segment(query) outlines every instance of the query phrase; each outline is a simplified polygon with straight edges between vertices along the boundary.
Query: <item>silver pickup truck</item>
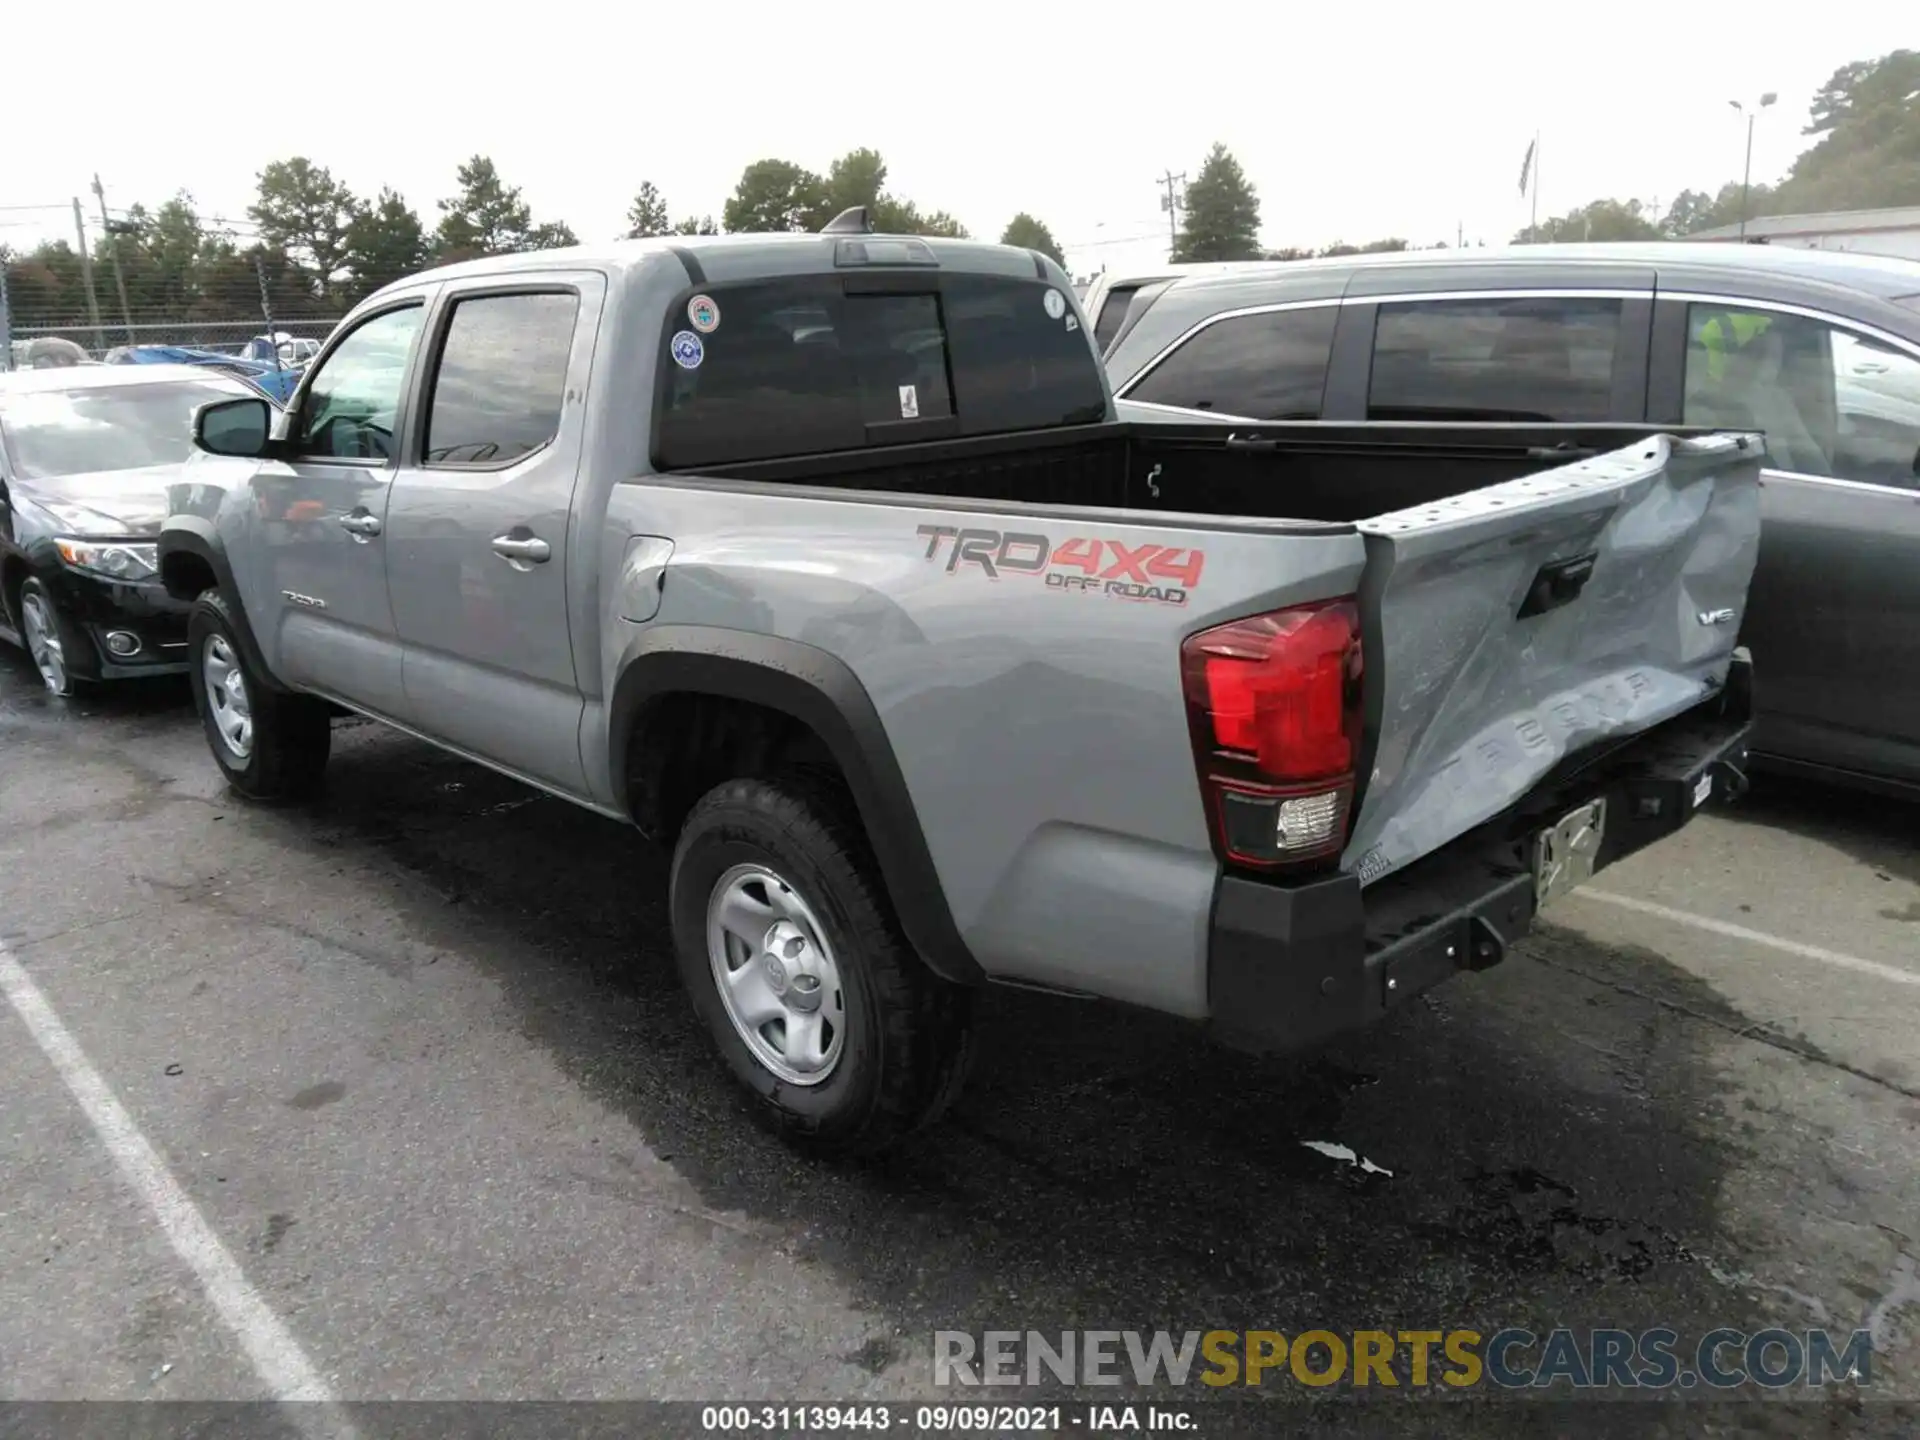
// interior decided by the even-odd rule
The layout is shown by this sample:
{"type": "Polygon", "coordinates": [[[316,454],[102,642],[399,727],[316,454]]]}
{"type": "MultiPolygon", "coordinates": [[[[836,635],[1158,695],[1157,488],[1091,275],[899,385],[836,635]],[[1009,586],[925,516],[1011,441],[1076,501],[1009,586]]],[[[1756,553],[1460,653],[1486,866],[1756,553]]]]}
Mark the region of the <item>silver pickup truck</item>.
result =
{"type": "Polygon", "coordinates": [[[1003,246],[871,235],[856,214],[815,235],[694,237],[492,258],[409,277],[363,302],[330,338],[283,415],[245,398],[206,406],[158,545],[165,585],[191,598],[190,667],[213,758],[243,795],[298,796],[321,778],[334,714],[359,711],[655,836],[673,851],[669,904],[682,977],[727,1062],[783,1134],[820,1150],[874,1150],[930,1121],[958,1088],[974,988],[991,980],[1119,1000],[1190,1018],[1245,1046],[1297,1048],[1375,1017],[1455,972],[1495,964],[1543,903],[1742,788],[1751,668],[1734,643],[1759,534],[1759,438],[1615,426],[1187,425],[1120,420],[1066,276],[1044,256],[1003,246]]]}

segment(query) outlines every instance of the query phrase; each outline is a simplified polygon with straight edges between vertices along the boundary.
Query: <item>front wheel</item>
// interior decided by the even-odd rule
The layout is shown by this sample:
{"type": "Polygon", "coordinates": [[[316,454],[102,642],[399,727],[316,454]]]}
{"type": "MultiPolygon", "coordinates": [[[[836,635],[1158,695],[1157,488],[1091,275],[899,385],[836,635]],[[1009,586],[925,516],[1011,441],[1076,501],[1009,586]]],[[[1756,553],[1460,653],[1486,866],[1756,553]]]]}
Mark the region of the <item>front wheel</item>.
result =
{"type": "Polygon", "coordinates": [[[759,1115],[791,1142],[821,1152],[866,1153],[885,1148],[932,1122],[958,1093],[969,1049],[971,994],[930,972],[902,935],[863,833],[842,796],[813,781],[731,780],[696,804],[677,841],[669,886],[673,933],[683,981],[732,1072],[757,1098],[759,1115]]]}
{"type": "Polygon", "coordinates": [[[56,696],[71,697],[78,693],[83,683],[73,675],[72,663],[79,658],[84,639],[60,611],[51,593],[41,580],[36,577],[25,580],[19,592],[18,602],[21,635],[30,657],[48,692],[56,696]]]}
{"type": "Polygon", "coordinates": [[[217,590],[201,594],[188,618],[191,689],[213,756],[234,789],[253,800],[297,799],[317,789],[329,756],[331,731],[328,705],[312,697],[272,692],[246,661],[229,609],[217,590]]]}

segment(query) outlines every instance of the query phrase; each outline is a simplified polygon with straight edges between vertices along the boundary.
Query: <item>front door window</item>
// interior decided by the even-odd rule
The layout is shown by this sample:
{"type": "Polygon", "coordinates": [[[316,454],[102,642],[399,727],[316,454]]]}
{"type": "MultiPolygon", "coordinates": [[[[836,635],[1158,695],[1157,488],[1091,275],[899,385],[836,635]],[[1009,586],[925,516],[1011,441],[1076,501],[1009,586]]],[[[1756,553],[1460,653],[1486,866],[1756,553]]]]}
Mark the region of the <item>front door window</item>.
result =
{"type": "Polygon", "coordinates": [[[1683,417],[1685,424],[1765,431],[1770,467],[1796,474],[1920,490],[1920,357],[1812,317],[1699,303],[1691,305],[1683,417]]]}
{"type": "Polygon", "coordinates": [[[414,305],[381,313],[362,323],[326,357],[308,384],[293,439],[297,454],[321,459],[391,460],[394,456],[396,420],[410,353],[422,319],[422,306],[414,305]]]}

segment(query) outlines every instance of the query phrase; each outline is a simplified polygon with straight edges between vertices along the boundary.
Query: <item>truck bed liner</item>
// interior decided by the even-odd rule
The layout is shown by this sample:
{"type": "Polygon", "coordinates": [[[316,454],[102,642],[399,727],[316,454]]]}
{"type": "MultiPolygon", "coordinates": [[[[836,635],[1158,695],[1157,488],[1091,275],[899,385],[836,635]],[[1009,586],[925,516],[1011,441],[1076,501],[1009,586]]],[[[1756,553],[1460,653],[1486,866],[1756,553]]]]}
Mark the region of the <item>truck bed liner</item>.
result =
{"type": "Polygon", "coordinates": [[[1653,435],[1703,433],[1648,426],[1465,425],[1308,423],[1231,426],[1214,423],[1185,426],[1123,421],[1036,434],[972,438],[673,472],[680,476],[874,492],[928,499],[962,499],[1008,506],[1069,507],[1343,524],[1432,502],[1621,448],[1653,435]]]}

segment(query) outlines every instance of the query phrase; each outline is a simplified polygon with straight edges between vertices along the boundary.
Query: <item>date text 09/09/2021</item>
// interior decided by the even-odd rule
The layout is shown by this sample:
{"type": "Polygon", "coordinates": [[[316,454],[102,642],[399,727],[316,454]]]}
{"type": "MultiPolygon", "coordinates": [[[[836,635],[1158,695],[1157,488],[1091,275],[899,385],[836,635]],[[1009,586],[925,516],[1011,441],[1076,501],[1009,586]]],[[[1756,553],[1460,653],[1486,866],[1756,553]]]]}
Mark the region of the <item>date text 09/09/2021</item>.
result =
{"type": "Polygon", "coordinates": [[[722,1405],[702,1407],[702,1429],[717,1433],[748,1434],[814,1433],[836,1431],[897,1431],[907,1434],[993,1434],[1020,1433],[1057,1434],[1067,1429],[1089,1432],[1197,1432],[1199,1427],[1192,1408],[1136,1404],[1029,1405],[864,1403],[858,1404],[758,1405],[722,1405]]]}

